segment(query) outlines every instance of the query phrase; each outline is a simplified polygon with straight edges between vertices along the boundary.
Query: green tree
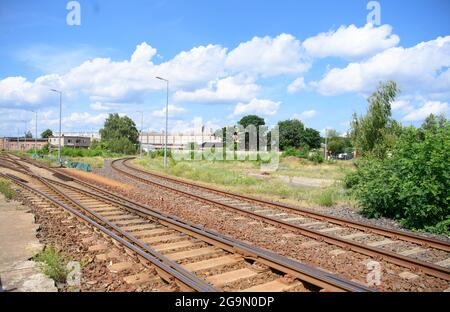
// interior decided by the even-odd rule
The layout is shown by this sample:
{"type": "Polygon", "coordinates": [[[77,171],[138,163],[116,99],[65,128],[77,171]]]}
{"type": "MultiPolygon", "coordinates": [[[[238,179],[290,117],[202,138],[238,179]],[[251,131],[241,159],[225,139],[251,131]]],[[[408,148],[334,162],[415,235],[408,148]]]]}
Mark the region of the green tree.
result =
{"type": "Polygon", "coordinates": [[[302,141],[302,135],[304,131],[304,124],[300,121],[296,119],[287,120],[278,122],[279,130],[279,134],[280,150],[284,150],[290,147],[298,148],[302,146],[303,142],[302,141]]]}
{"type": "Polygon", "coordinates": [[[327,143],[327,150],[333,154],[335,155],[341,153],[343,153],[345,148],[344,142],[338,138],[332,138],[334,139],[330,139],[327,143]]]}
{"type": "Polygon", "coordinates": [[[444,116],[444,115],[435,116],[434,114],[430,114],[424,121],[421,127],[423,130],[432,131],[430,132],[436,133],[437,129],[445,126],[446,120],[444,116]]]}
{"type": "Polygon", "coordinates": [[[25,134],[25,138],[29,139],[27,138],[33,138],[33,136],[31,132],[31,131],[28,130],[25,134]]]}
{"type": "Polygon", "coordinates": [[[434,130],[421,128],[417,129],[411,126],[404,129],[392,149],[391,156],[383,159],[371,158],[362,159],[356,172],[346,177],[346,184],[352,188],[355,196],[364,213],[372,217],[378,217],[383,216],[393,218],[400,221],[404,226],[414,229],[424,229],[448,234],[450,230],[450,170],[450,122],[446,121],[441,126],[434,130]]]}
{"type": "Polygon", "coordinates": [[[320,132],[314,129],[310,128],[305,128],[302,135],[302,142],[311,148],[319,148],[320,146],[321,141],[320,132]]]}
{"type": "Polygon", "coordinates": [[[256,115],[249,115],[242,117],[238,123],[238,124],[243,126],[245,128],[249,125],[253,125],[258,129],[259,126],[265,125],[265,120],[262,118],[256,115]]]}
{"type": "Polygon", "coordinates": [[[47,129],[41,133],[41,137],[44,138],[48,138],[52,136],[53,136],[53,134],[52,130],[48,129],[47,129]]]}
{"type": "Polygon", "coordinates": [[[377,89],[368,99],[369,106],[366,115],[359,117],[354,113],[351,125],[351,136],[352,142],[356,149],[364,155],[370,154],[380,158],[386,157],[388,151],[391,150],[400,131],[401,127],[395,120],[391,118],[391,104],[395,99],[396,96],[400,91],[394,81],[389,81],[385,83],[380,83],[377,89]]]}
{"type": "Polygon", "coordinates": [[[105,143],[108,149],[113,152],[130,154],[136,152],[136,147],[138,143],[139,133],[133,120],[126,116],[121,117],[117,113],[109,114],[109,116],[104,123],[104,127],[100,131],[101,138],[103,143],[105,143]]]}
{"type": "MultiPolygon", "coordinates": [[[[256,143],[258,151],[259,149],[259,127],[265,125],[265,120],[262,118],[256,115],[249,115],[242,117],[238,123],[240,125],[245,128],[250,125],[256,126],[255,127],[257,132],[256,135],[256,143]]],[[[249,148],[249,135],[247,132],[245,135],[245,149],[248,150],[249,148]]]]}

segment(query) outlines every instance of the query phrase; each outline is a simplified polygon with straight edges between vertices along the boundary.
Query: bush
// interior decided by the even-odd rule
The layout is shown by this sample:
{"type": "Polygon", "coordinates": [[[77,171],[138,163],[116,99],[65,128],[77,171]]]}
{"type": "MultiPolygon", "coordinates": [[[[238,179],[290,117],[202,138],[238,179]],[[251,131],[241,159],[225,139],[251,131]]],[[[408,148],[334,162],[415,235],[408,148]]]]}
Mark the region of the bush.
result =
{"type": "Polygon", "coordinates": [[[308,160],[312,161],[317,164],[322,163],[324,160],[324,156],[322,154],[321,150],[314,150],[310,152],[309,151],[308,160]]]}
{"type": "Polygon", "coordinates": [[[137,146],[133,144],[130,140],[124,137],[115,140],[107,141],[106,144],[108,150],[114,153],[132,154],[136,154],[137,146]]]}
{"type": "Polygon", "coordinates": [[[444,233],[449,233],[450,208],[449,204],[450,196],[450,123],[449,122],[434,132],[410,127],[404,129],[392,151],[392,156],[384,159],[368,159],[359,164],[356,176],[349,175],[345,182],[347,186],[352,187],[352,191],[362,209],[363,213],[370,217],[377,217],[384,216],[398,220],[406,227],[412,229],[430,229],[444,233]]]}
{"type": "Polygon", "coordinates": [[[282,156],[284,157],[288,157],[292,156],[297,157],[298,153],[297,149],[293,147],[289,147],[287,148],[282,152],[282,156]]]}
{"type": "Polygon", "coordinates": [[[13,199],[16,195],[16,193],[14,189],[12,189],[11,184],[8,180],[2,179],[0,179],[0,193],[2,193],[8,200],[13,199]]]}
{"type": "Polygon", "coordinates": [[[333,206],[335,203],[334,195],[334,191],[331,189],[327,189],[318,195],[318,197],[316,201],[319,205],[329,207],[333,206]]]}
{"type": "Polygon", "coordinates": [[[35,261],[43,263],[42,264],[43,273],[57,282],[65,282],[67,277],[68,271],[65,266],[64,260],[62,255],[52,246],[46,246],[42,251],[33,258],[35,261]]]}

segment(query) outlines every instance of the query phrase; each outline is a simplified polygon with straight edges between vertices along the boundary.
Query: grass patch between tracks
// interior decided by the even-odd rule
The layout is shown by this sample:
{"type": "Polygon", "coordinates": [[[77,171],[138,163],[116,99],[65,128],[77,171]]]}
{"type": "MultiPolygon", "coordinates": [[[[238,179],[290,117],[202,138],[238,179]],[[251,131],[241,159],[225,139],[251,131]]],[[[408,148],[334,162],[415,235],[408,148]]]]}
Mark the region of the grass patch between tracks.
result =
{"type": "Polygon", "coordinates": [[[269,173],[261,171],[258,161],[176,161],[170,158],[168,170],[163,168],[163,159],[159,157],[145,157],[131,161],[133,165],[148,170],[184,178],[223,189],[244,194],[258,196],[293,204],[301,204],[305,206],[324,206],[329,207],[338,204],[352,204],[351,199],[341,185],[340,179],[344,177],[346,172],[352,170],[351,163],[315,164],[309,161],[302,161],[290,159],[282,159],[278,170],[269,173]]]}

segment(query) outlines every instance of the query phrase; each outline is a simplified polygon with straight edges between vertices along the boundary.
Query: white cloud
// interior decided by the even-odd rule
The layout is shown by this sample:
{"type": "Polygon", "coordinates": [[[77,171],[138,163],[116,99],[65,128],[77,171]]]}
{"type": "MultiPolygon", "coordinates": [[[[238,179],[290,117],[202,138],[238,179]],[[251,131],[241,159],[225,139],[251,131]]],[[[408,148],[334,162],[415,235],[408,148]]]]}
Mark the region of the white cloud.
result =
{"type": "Polygon", "coordinates": [[[119,104],[113,103],[105,103],[97,101],[98,102],[92,103],[89,106],[89,107],[94,110],[114,110],[119,108],[120,106],[119,104]]]}
{"type": "Polygon", "coordinates": [[[268,36],[264,37],[255,37],[249,41],[242,43],[228,54],[226,61],[226,67],[233,70],[244,71],[265,76],[273,76],[283,74],[287,74],[300,73],[308,70],[310,66],[309,62],[305,59],[301,49],[301,42],[291,35],[283,33],[274,38],[268,36]]]}
{"type": "MultiPolygon", "coordinates": [[[[171,117],[177,115],[182,114],[186,112],[186,110],[185,108],[169,104],[168,107],[168,115],[171,117]]],[[[165,107],[160,110],[154,111],[152,114],[152,116],[157,117],[165,117],[166,115],[166,107],[165,107]]]]}
{"type": "Polygon", "coordinates": [[[131,62],[134,63],[143,63],[151,61],[152,57],[156,55],[157,51],[157,50],[149,45],[145,42],[143,42],[139,45],[137,45],[135,50],[131,57],[131,62]]]}
{"type": "Polygon", "coordinates": [[[299,90],[303,88],[305,88],[305,84],[304,79],[303,77],[300,77],[296,79],[290,84],[289,84],[287,89],[288,93],[292,94],[297,92],[299,90]]]}
{"type": "Polygon", "coordinates": [[[173,59],[157,65],[153,63],[151,59],[156,53],[156,49],[144,42],[137,46],[129,61],[113,61],[108,58],[96,58],[84,62],[61,75],[56,74],[42,76],[33,81],[29,81],[23,77],[8,77],[0,81],[0,105],[29,105],[44,104],[50,95],[49,88],[56,88],[62,90],[66,98],[72,93],[83,93],[88,95],[91,100],[101,102],[123,103],[142,102],[148,92],[164,89],[165,85],[154,76],[162,76],[170,80],[171,90],[186,87],[192,88],[208,81],[213,80],[222,75],[226,54],[226,49],[216,45],[200,46],[187,51],[180,52],[173,59]]]}
{"type": "Polygon", "coordinates": [[[434,101],[430,101],[425,103],[420,107],[411,111],[411,112],[406,115],[403,119],[407,121],[418,121],[423,120],[428,116],[431,114],[438,115],[442,113],[444,113],[444,114],[449,112],[449,107],[448,103],[444,102],[434,101]]]}
{"type": "Polygon", "coordinates": [[[207,88],[199,89],[191,92],[185,91],[177,91],[174,96],[175,100],[180,101],[210,102],[219,101],[242,100],[248,100],[255,97],[260,89],[260,87],[254,83],[254,79],[248,78],[236,77],[232,76],[225,78],[209,82],[207,88]]]}
{"type": "Polygon", "coordinates": [[[317,111],[313,110],[307,110],[309,111],[305,111],[299,114],[294,114],[294,118],[302,120],[308,119],[312,118],[317,115],[317,111]]]}
{"type": "Polygon", "coordinates": [[[252,113],[256,114],[269,115],[275,115],[281,103],[282,102],[276,102],[266,99],[261,99],[254,98],[250,102],[246,104],[242,103],[238,103],[235,107],[232,116],[238,116],[252,113]]]}
{"type": "Polygon", "coordinates": [[[353,59],[370,56],[376,53],[395,46],[399,43],[400,39],[397,35],[392,34],[392,28],[389,24],[376,27],[369,23],[363,27],[359,28],[354,25],[342,26],[335,31],[330,31],[325,33],[321,33],[313,37],[307,39],[303,42],[303,46],[309,55],[316,58],[333,57],[339,57],[347,59],[353,59]]]}
{"type": "MultiPolygon", "coordinates": [[[[63,116],[62,121],[63,131],[74,130],[80,130],[84,128],[96,129],[102,126],[104,122],[108,117],[108,113],[93,114],[86,112],[73,112],[67,116],[63,116]]],[[[59,115],[54,111],[51,110],[46,113],[39,113],[38,123],[40,127],[47,128],[57,127],[59,124],[59,115]]]]}
{"type": "Polygon", "coordinates": [[[8,77],[0,81],[0,107],[20,107],[27,108],[35,106],[50,98],[49,81],[57,78],[53,75],[46,76],[43,76],[37,79],[33,82],[29,82],[25,77],[8,77]]]}
{"type": "Polygon", "coordinates": [[[391,105],[392,110],[394,111],[404,109],[405,107],[409,107],[409,102],[405,100],[395,100],[391,105]]]}
{"type": "Polygon", "coordinates": [[[317,82],[311,84],[316,87],[321,94],[328,95],[334,95],[349,92],[369,92],[373,91],[379,81],[384,81],[391,79],[397,82],[402,92],[407,93],[409,92],[414,93],[420,92],[429,93],[443,93],[448,92],[450,85],[450,75],[448,69],[450,65],[450,36],[445,37],[438,37],[437,39],[420,43],[410,48],[395,47],[382,52],[361,63],[351,63],[344,68],[335,68],[327,72],[323,79],[317,82]]]}

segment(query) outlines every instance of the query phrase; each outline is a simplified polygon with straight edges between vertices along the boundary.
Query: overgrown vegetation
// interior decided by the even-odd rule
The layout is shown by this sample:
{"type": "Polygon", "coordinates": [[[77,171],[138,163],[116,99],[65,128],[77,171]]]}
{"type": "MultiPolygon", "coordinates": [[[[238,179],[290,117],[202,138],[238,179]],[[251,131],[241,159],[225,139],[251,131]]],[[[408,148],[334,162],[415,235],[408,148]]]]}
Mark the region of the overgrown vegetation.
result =
{"type": "Polygon", "coordinates": [[[301,147],[316,148],[320,147],[321,139],[320,134],[317,130],[310,128],[305,128],[304,124],[300,121],[296,119],[292,119],[278,122],[279,130],[280,149],[285,150],[288,148],[299,148],[301,147]]]}
{"type": "Polygon", "coordinates": [[[100,131],[101,138],[104,145],[110,152],[117,153],[128,154],[132,154],[136,153],[139,142],[138,143],[139,133],[133,120],[126,116],[121,117],[116,113],[114,114],[109,114],[109,116],[106,120],[103,127],[100,131]]]}
{"type": "Polygon", "coordinates": [[[40,253],[33,257],[33,260],[41,263],[43,273],[55,281],[62,283],[66,282],[67,274],[69,273],[66,267],[64,257],[61,252],[58,251],[54,246],[48,245],[43,249],[40,253]]]}
{"type": "Polygon", "coordinates": [[[143,168],[200,182],[208,183],[220,188],[245,194],[252,194],[289,203],[300,203],[306,206],[326,205],[333,205],[340,202],[347,202],[349,198],[345,192],[339,190],[343,187],[333,185],[322,187],[309,187],[286,183],[285,178],[296,173],[319,179],[325,177],[341,178],[348,169],[344,166],[328,164],[316,165],[312,162],[307,160],[303,162],[282,161],[279,170],[268,175],[262,175],[257,161],[176,161],[169,157],[169,167],[164,170],[162,158],[155,153],[153,157],[145,156],[142,160],[138,159],[134,160],[135,164],[143,168]],[[331,192],[325,195],[321,194],[325,192],[331,192]]]}
{"type": "Polygon", "coordinates": [[[309,160],[317,164],[322,163],[324,160],[323,151],[319,149],[311,149],[307,146],[304,146],[299,148],[289,147],[284,150],[282,154],[282,157],[287,157],[291,156],[309,160]]]}
{"type": "Polygon", "coordinates": [[[397,220],[408,229],[422,230],[450,234],[450,227],[450,122],[442,116],[438,118],[432,116],[427,119],[421,128],[409,127],[402,127],[394,121],[391,121],[390,102],[394,100],[396,85],[391,83],[380,87],[378,91],[371,97],[368,115],[362,118],[354,130],[354,137],[357,145],[362,149],[363,157],[357,162],[358,170],[348,175],[345,180],[346,187],[350,188],[358,203],[362,209],[362,213],[370,217],[387,217],[397,220]],[[383,113],[373,113],[381,109],[383,113]],[[369,122],[371,118],[375,119],[369,122]]]}
{"type": "Polygon", "coordinates": [[[366,115],[358,117],[354,113],[351,125],[351,130],[350,134],[353,145],[362,156],[372,156],[378,158],[385,158],[394,145],[397,137],[401,130],[401,126],[396,120],[391,117],[391,105],[397,95],[400,91],[394,81],[389,81],[385,84],[380,83],[377,90],[368,98],[369,106],[366,115]]]}
{"type": "Polygon", "coordinates": [[[16,197],[16,193],[14,189],[12,188],[11,183],[10,181],[0,178],[0,193],[2,193],[6,198],[6,199],[10,200],[16,197]]]}

